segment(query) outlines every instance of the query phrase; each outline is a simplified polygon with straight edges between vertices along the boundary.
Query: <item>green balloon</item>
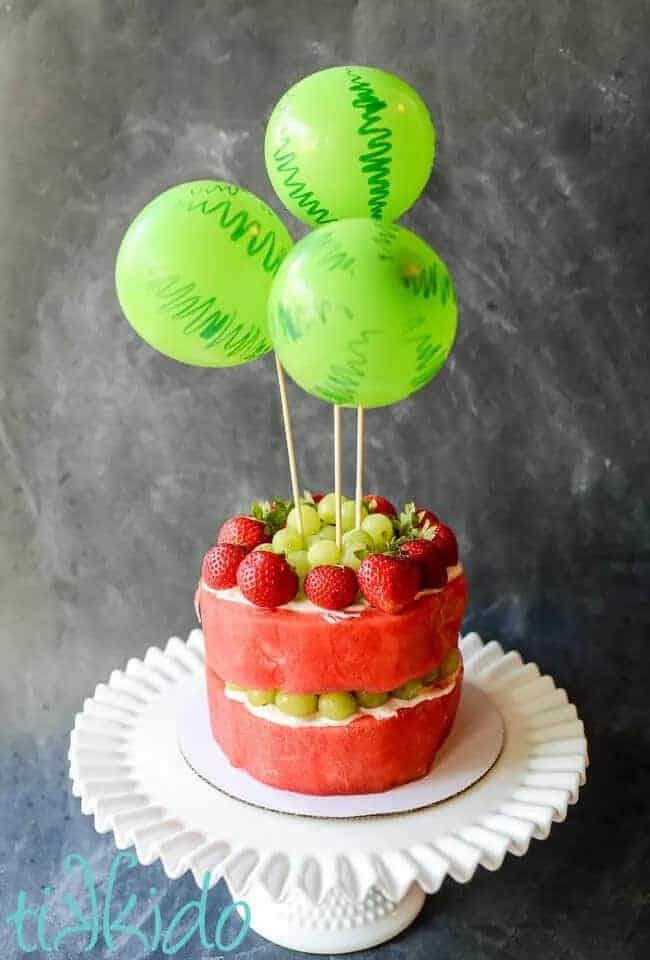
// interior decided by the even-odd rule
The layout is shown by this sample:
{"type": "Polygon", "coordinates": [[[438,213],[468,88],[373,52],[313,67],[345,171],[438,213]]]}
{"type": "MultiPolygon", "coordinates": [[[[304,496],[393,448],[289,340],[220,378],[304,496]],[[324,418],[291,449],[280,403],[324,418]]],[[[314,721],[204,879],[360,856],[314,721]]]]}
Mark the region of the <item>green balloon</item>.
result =
{"type": "Polygon", "coordinates": [[[428,383],[441,369],[450,351],[456,331],[457,307],[452,281],[444,263],[424,241],[404,228],[367,219],[348,219],[316,230],[299,241],[284,261],[273,284],[269,302],[269,332],[279,359],[293,379],[306,391],[326,401],[345,406],[378,407],[404,399],[428,383]]]}
{"type": "Polygon", "coordinates": [[[265,159],[270,180],[281,201],[297,217],[313,227],[343,218],[364,217],[391,222],[403,214],[417,199],[428,180],[435,154],[435,131],[427,108],[415,90],[396,76],[378,69],[360,66],[328,68],[306,77],[288,90],[274,108],[267,127],[265,142],[265,159]]]}
{"type": "Polygon", "coordinates": [[[180,184],[160,194],[143,209],[129,227],[120,246],[116,266],[116,289],[123,312],[137,333],[154,349],[180,362],[205,367],[226,367],[252,361],[271,350],[266,321],[269,290],[281,263],[292,244],[291,237],[277,215],[263,201],[247,191],[225,182],[205,180],[180,184]]]}

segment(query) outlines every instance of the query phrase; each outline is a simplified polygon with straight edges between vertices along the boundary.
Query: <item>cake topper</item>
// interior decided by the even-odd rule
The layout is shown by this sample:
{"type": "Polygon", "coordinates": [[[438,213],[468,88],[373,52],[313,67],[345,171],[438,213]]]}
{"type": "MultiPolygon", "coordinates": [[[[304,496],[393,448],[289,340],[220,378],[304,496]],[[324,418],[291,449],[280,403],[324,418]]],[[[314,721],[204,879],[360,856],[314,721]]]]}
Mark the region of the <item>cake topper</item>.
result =
{"type": "Polygon", "coordinates": [[[364,408],[381,407],[406,398],[429,382],[442,368],[455,338],[457,306],[450,274],[434,250],[412,232],[391,223],[415,202],[427,181],[435,154],[435,132],[428,110],[415,90],[396,76],[371,67],[347,66],[326,69],[300,80],[283,95],[273,111],[266,130],[265,157],[270,179],[284,206],[309,225],[319,227],[295,245],[277,214],[254,194],[224,181],[202,180],[176,185],[153,199],[128,227],[117,256],[116,283],[119,302],[132,327],[153,348],[176,361],[203,367],[229,367],[252,361],[274,349],[297,529],[304,538],[303,513],[284,370],[307,392],[334,405],[334,485],[337,547],[342,545],[341,406],[357,408],[355,520],[358,529],[362,522],[364,408]]]}
{"type": "Polygon", "coordinates": [[[417,200],[429,177],[435,153],[435,131],[427,108],[415,90],[399,78],[382,70],[363,66],[341,66],[322,70],[302,79],[287,91],[274,108],[267,127],[265,142],[265,156],[268,175],[280,200],[299,219],[313,227],[343,218],[366,217],[389,222],[398,218],[417,200]]]}
{"type": "Polygon", "coordinates": [[[204,180],[175,185],[150,201],[130,225],[122,241],[116,263],[117,294],[124,313],[136,332],[153,348],[177,361],[203,367],[228,367],[255,360],[272,349],[267,330],[266,312],[269,290],[282,260],[293,242],[281,219],[262,200],[237,186],[220,181],[204,180]]]}
{"type": "MultiPolygon", "coordinates": [[[[267,303],[271,282],[293,241],[281,220],[261,199],[235,185],[221,181],[203,180],[176,185],[153,199],[132,222],[121,243],[116,264],[116,286],[121,307],[131,326],[153,348],[176,361],[203,367],[228,367],[252,361],[272,350],[267,329],[267,303]]],[[[294,500],[298,500],[299,486],[283,370],[276,356],[276,364],[294,500]]],[[[302,536],[302,517],[298,518],[302,536]]]]}
{"type": "Polygon", "coordinates": [[[327,402],[347,406],[379,407],[401,401],[428,383],[441,369],[450,351],[456,331],[457,307],[451,278],[444,263],[424,241],[401,226],[380,224],[368,219],[346,219],[314,231],[298,242],[285,258],[271,287],[268,310],[268,333],[286,371],[306,391],[327,402]]]}
{"type": "MultiPolygon", "coordinates": [[[[355,406],[358,411],[357,433],[356,508],[360,527],[363,459],[363,408],[384,406],[404,399],[427,384],[443,368],[456,333],[457,305],[449,270],[431,247],[406,228],[365,219],[346,219],[320,228],[300,240],[285,258],[271,287],[267,327],[278,357],[289,374],[307,392],[335,405],[335,494],[337,489],[340,435],[340,406],[355,406]]],[[[337,522],[337,541],[340,547],[341,525],[337,522]]],[[[337,521],[340,515],[340,499],[337,495],[337,521]]]]}

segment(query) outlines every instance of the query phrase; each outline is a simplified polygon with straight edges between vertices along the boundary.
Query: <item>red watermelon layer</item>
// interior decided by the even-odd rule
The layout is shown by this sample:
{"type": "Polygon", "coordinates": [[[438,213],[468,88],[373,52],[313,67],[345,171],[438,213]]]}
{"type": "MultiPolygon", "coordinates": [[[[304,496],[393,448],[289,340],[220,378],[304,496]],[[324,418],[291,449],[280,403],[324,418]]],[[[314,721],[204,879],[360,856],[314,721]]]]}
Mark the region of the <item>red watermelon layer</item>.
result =
{"type": "Polygon", "coordinates": [[[462,683],[462,670],[447,695],[399,710],[394,717],[380,720],[365,714],[347,725],[290,727],[274,723],[254,715],[242,703],[226,697],[222,680],[208,667],[207,675],[209,708],[213,735],[234,766],[242,768],[259,780],[274,787],[301,793],[322,795],[371,793],[385,791],[426,775],[451,727],[458,707],[462,683]]]}
{"type": "Polygon", "coordinates": [[[421,677],[439,665],[449,650],[457,645],[460,625],[466,603],[467,587],[465,577],[461,574],[438,592],[421,596],[399,614],[390,614],[368,607],[357,617],[333,622],[325,617],[326,612],[303,613],[279,608],[271,610],[218,597],[200,584],[197,595],[206,649],[206,663],[219,677],[248,688],[279,689],[289,692],[310,693],[361,689],[378,692],[390,690],[415,677],[421,677]]]}

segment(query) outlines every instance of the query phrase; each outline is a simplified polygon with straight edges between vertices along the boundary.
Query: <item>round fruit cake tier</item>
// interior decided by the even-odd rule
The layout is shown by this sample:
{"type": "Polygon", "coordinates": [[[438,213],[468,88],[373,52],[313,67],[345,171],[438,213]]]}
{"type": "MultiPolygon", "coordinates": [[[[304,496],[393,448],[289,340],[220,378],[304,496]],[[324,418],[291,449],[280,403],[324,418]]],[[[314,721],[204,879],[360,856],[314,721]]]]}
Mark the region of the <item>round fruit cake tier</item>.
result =
{"type": "Polygon", "coordinates": [[[250,515],[233,516],[221,526],[216,544],[206,552],[194,604],[205,638],[208,701],[213,736],[233,764],[276,788],[322,795],[381,792],[426,775],[453,723],[461,693],[463,670],[457,642],[468,589],[453,532],[430,511],[407,503],[400,514],[386,498],[371,494],[357,504],[347,501],[341,505],[337,532],[335,494],[314,494],[297,506],[282,500],[253,504],[250,515]]]}
{"type": "Polygon", "coordinates": [[[467,594],[466,580],[461,567],[449,568],[449,582],[441,589],[421,592],[402,613],[392,614],[367,606],[356,605],[334,612],[320,609],[306,601],[296,601],[275,609],[265,609],[246,602],[236,586],[227,590],[212,590],[201,580],[196,597],[196,605],[205,638],[206,664],[222,679],[250,688],[263,690],[276,689],[304,693],[362,689],[381,692],[393,689],[438,667],[450,649],[456,647],[467,594]]]}
{"type": "Polygon", "coordinates": [[[385,791],[426,775],[451,728],[458,707],[462,683],[462,665],[443,686],[424,691],[409,702],[390,697],[383,706],[363,711],[344,721],[329,721],[325,718],[304,719],[285,716],[272,705],[252,709],[242,696],[227,690],[219,676],[208,667],[207,674],[209,712],[213,735],[233,765],[244,769],[259,780],[274,787],[301,793],[324,795],[361,794],[385,791]]]}

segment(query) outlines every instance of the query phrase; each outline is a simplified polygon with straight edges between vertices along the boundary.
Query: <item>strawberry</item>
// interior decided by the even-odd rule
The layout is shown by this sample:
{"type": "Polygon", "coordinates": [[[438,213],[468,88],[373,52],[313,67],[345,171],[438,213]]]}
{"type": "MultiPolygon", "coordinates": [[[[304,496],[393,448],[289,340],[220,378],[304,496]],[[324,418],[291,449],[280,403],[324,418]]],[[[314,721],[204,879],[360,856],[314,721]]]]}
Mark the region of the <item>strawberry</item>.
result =
{"type": "Polygon", "coordinates": [[[414,599],[421,585],[422,573],[420,564],[404,556],[395,556],[387,554],[371,554],[362,562],[357,575],[362,593],[370,604],[388,613],[398,613],[414,599]]]}
{"type": "Polygon", "coordinates": [[[310,494],[311,499],[316,505],[321,501],[326,494],[323,492],[315,492],[310,494]]]}
{"type": "Polygon", "coordinates": [[[387,499],[379,495],[373,494],[368,494],[363,497],[364,502],[368,508],[369,513],[378,513],[390,516],[396,516],[397,512],[392,503],[387,499]]]}
{"type": "Polygon", "coordinates": [[[422,568],[422,588],[441,588],[447,583],[447,570],[438,549],[433,541],[426,539],[414,539],[407,541],[400,545],[400,552],[415,561],[419,562],[422,568]]]}
{"type": "Polygon", "coordinates": [[[358,582],[354,572],[350,567],[331,565],[321,565],[313,568],[308,574],[304,582],[304,590],[307,597],[317,606],[333,610],[340,610],[354,603],[358,590],[358,582]]]}
{"type": "Polygon", "coordinates": [[[433,512],[421,507],[416,507],[413,502],[409,502],[405,506],[398,519],[398,528],[401,535],[410,539],[422,537],[424,533],[434,524],[438,523],[438,519],[433,512]]]}
{"type": "Polygon", "coordinates": [[[453,566],[457,564],[459,559],[458,544],[452,529],[443,523],[437,522],[434,526],[425,532],[430,535],[427,538],[437,550],[441,559],[445,566],[453,566]]]}
{"type": "Polygon", "coordinates": [[[244,597],[257,606],[273,608],[286,604],[296,596],[300,582],[296,573],[283,556],[267,551],[252,550],[241,562],[237,572],[237,583],[244,597]]]}
{"type": "Polygon", "coordinates": [[[201,569],[202,577],[207,586],[216,589],[225,589],[235,586],[237,582],[237,570],[242,559],[247,555],[248,551],[246,547],[228,543],[219,543],[209,549],[204,556],[201,569]]]}
{"type": "Polygon", "coordinates": [[[238,515],[227,520],[222,526],[219,531],[217,542],[233,544],[241,546],[251,550],[261,543],[268,542],[272,539],[264,521],[250,516],[238,515]]]}
{"type": "Polygon", "coordinates": [[[271,536],[286,525],[287,516],[292,506],[292,502],[277,497],[270,501],[254,501],[251,506],[251,516],[258,520],[262,521],[265,525],[266,532],[271,536]]]}
{"type": "Polygon", "coordinates": [[[422,529],[428,523],[433,526],[439,522],[438,517],[431,511],[422,507],[416,507],[415,509],[417,521],[414,525],[415,525],[417,529],[422,529]]]}

